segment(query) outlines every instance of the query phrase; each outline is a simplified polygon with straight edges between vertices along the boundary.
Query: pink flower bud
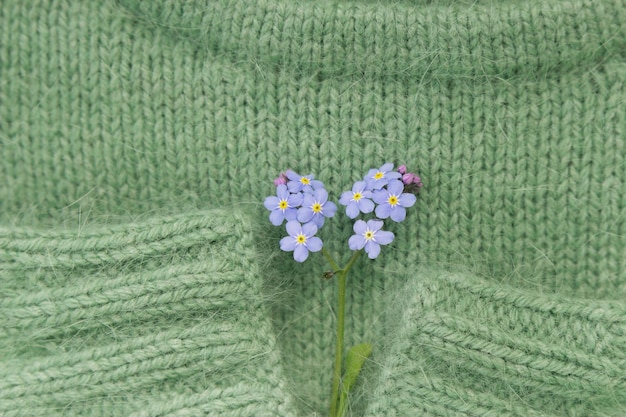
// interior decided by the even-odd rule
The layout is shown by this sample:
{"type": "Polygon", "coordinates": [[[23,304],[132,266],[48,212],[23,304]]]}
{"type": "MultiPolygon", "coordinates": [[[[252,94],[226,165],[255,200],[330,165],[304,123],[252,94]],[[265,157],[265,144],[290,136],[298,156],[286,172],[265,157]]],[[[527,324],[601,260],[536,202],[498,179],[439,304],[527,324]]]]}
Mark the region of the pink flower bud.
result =
{"type": "Polygon", "coordinates": [[[285,173],[284,172],[280,174],[280,176],[273,181],[274,185],[277,186],[283,184],[287,184],[288,179],[285,173]]]}
{"type": "Polygon", "coordinates": [[[406,175],[406,165],[400,165],[402,166],[398,167],[398,171],[399,173],[404,175],[405,173],[406,175]]]}

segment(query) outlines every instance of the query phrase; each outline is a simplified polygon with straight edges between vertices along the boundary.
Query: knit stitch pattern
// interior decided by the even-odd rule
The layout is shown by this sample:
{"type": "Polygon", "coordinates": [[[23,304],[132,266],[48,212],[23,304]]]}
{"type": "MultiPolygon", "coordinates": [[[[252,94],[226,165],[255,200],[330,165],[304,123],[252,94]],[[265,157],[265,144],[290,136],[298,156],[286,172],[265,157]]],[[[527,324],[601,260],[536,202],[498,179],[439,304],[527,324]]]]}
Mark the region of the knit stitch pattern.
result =
{"type": "MultiPolygon", "coordinates": [[[[375,347],[349,406],[351,415],[483,416],[487,415],[626,416],[623,320],[626,289],[626,3],[622,0],[449,0],[353,1],[265,0],[91,0],[5,0],[0,3],[0,292],[0,415],[324,415],[328,407],[333,352],[335,284],[319,278],[328,267],[318,255],[299,265],[278,247],[281,231],[269,225],[262,201],[273,192],[272,179],[287,168],[322,179],[334,201],[369,169],[387,162],[403,163],[423,178],[424,186],[406,221],[389,229],[397,236],[375,261],[359,258],[348,279],[346,345],[369,342],[375,347]]],[[[346,262],[352,223],[340,212],[318,233],[332,256],[346,262]]]]}
{"type": "Polygon", "coordinates": [[[94,416],[127,415],[140,416],[169,415],[256,416],[293,415],[287,400],[274,338],[263,302],[257,257],[248,232],[249,220],[237,213],[215,210],[106,227],[84,229],[81,234],[23,229],[0,229],[0,266],[4,295],[0,303],[0,414],[8,416],[61,415],[94,416]]]}
{"type": "Polygon", "coordinates": [[[626,353],[623,348],[626,337],[625,305],[617,302],[605,303],[544,295],[503,286],[497,288],[467,273],[453,273],[429,270],[411,272],[396,264],[397,275],[408,274],[412,277],[403,290],[389,298],[390,305],[395,305],[396,326],[390,334],[388,350],[375,385],[375,393],[366,416],[432,415],[437,416],[469,415],[498,416],[556,416],[574,413],[581,415],[620,415],[626,402],[626,353]]]}

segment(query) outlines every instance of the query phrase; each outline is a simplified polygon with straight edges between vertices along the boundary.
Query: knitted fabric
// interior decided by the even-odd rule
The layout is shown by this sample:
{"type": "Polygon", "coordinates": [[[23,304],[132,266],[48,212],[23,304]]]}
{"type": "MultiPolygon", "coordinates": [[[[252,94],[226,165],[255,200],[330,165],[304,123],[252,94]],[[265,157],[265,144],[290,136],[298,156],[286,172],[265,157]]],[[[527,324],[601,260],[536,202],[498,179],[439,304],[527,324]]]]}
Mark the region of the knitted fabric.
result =
{"type": "Polygon", "coordinates": [[[251,243],[248,220],[235,213],[222,211],[207,211],[109,227],[89,228],[78,235],[72,231],[43,231],[23,229],[0,229],[0,267],[3,279],[3,298],[0,304],[2,323],[0,338],[0,412],[6,416],[31,415],[130,415],[137,416],[170,415],[226,415],[234,410],[249,415],[294,415],[289,406],[270,322],[260,293],[262,286],[254,248],[251,243]]]}
{"type": "MultiPolygon", "coordinates": [[[[287,167],[323,180],[333,201],[371,168],[387,162],[403,163],[422,177],[424,187],[404,223],[389,225],[396,236],[375,261],[359,258],[348,277],[346,345],[370,341],[375,348],[349,404],[350,415],[441,416],[622,416],[626,414],[626,110],[626,4],[624,0],[434,1],[153,0],[34,1],[6,0],[0,3],[0,291],[0,415],[139,415],[302,416],[325,415],[330,394],[334,333],[335,282],[319,278],[328,267],[317,253],[301,265],[277,246],[283,232],[269,224],[262,200],[274,192],[272,180],[287,167]]],[[[352,222],[340,212],[318,233],[333,256],[346,262],[352,222]]]]}

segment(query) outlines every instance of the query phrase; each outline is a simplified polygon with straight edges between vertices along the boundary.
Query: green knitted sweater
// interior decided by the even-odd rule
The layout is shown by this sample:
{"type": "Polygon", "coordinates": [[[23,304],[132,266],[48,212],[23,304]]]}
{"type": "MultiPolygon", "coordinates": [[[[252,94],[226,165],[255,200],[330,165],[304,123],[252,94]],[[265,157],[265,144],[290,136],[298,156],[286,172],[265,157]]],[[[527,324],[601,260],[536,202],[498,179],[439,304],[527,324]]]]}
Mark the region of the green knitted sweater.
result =
{"type": "MultiPolygon", "coordinates": [[[[0,3],[0,416],[325,416],[332,379],[336,284],[321,278],[328,267],[319,253],[300,265],[278,247],[283,231],[270,225],[262,200],[275,191],[271,181],[287,167],[323,180],[333,201],[370,169],[386,162],[403,163],[423,177],[424,187],[403,223],[389,226],[396,236],[375,261],[362,256],[348,275],[346,344],[370,342],[374,348],[349,402],[348,416],[463,416],[622,417],[626,415],[626,8],[625,0],[376,0],[154,0],[5,0],[0,3]]],[[[353,222],[340,210],[318,233],[331,255],[345,264],[353,222]]]]}

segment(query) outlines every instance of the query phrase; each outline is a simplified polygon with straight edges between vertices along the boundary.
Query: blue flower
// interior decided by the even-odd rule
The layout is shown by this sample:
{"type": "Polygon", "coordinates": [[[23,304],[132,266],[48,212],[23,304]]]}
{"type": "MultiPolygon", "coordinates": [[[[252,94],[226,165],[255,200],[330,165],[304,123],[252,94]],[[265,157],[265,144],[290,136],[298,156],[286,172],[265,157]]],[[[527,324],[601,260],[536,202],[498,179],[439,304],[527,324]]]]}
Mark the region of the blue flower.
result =
{"type": "Polygon", "coordinates": [[[279,184],[276,188],[277,196],[270,196],[265,199],[264,206],[271,211],[269,218],[271,223],[276,226],[280,226],[285,218],[288,221],[297,219],[297,208],[302,204],[303,198],[302,193],[290,194],[285,184],[279,184]]]}
{"type": "Polygon", "coordinates": [[[368,190],[378,190],[387,185],[390,180],[397,179],[401,178],[403,176],[398,172],[393,171],[393,163],[387,163],[378,169],[370,169],[364,179],[366,182],[368,190]]]}
{"type": "Polygon", "coordinates": [[[301,176],[292,170],[287,170],[285,173],[289,181],[287,183],[290,192],[294,193],[303,192],[307,193],[311,193],[315,190],[325,188],[322,182],[318,180],[314,180],[312,175],[301,176]]]}
{"type": "Polygon", "coordinates": [[[378,205],[375,210],[376,216],[382,219],[389,217],[396,222],[400,222],[405,219],[406,213],[405,208],[410,207],[416,202],[416,195],[408,193],[403,193],[404,185],[401,180],[390,180],[386,189],[378,190],[373,192],[373,199],[378,205]]]}
{"type": "Polygon", "coordinates": [[[297,221],[292,220],[287,222],[286,227],[289,236],[282,238],[280,242],[280,248],[284,251],[293,251],[294,259],[298,262],[304,262],[308,257],[309,252],[316,252],[322,249],[323,243],[321,239],[314,236],[318,229],[313,223],[309,223],[302,225],[297,221]]]}
{"type": "Polygon", "coordinates": [[[370,259],[375,259],[380,252],[380,245],[385,245],[390,243],[394,240],[394,235],[392,232],[380,230],[383,225],[383,221],[379,220],[370,220],[366,222],[362,220],[357,220],[352,228],[356,234],[349,238],[349,246],[351,250],[359,250],[364,248],[370,259]]]}
{"type": "Polygon", "coordinates": [[[359,212],[370,213],[374,210],[374,203],[370,200],[373,192],[366,190],[366,181],[358,181],[353,184],[352,191],[343,192],[340,198],[339,203],[346,206],[346,214],[352,219],[358,216],[359,212]]]}
{"type": "Polygon", "coordinates": [[[312,222],[319,228],[323,227],[324,221],[324,217],[333,217],[337,210],[337,206],[333,203],[328,201],[328,194],[326,190],[322,188],[314,191],[314,194],[305,194],[303,200],[302,207],[298,209],[297,216],[297,220],[303,223],[312,222]]]}

